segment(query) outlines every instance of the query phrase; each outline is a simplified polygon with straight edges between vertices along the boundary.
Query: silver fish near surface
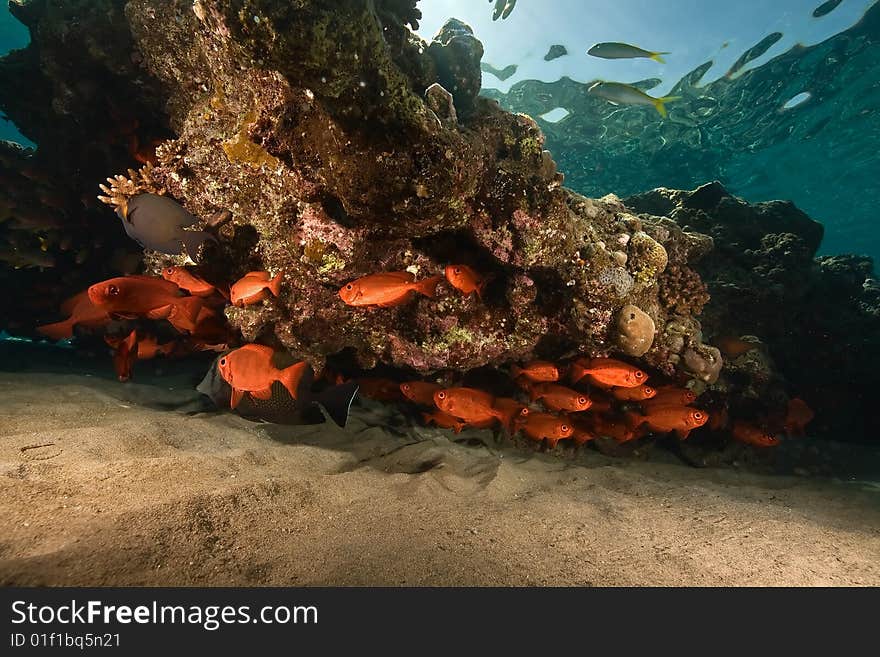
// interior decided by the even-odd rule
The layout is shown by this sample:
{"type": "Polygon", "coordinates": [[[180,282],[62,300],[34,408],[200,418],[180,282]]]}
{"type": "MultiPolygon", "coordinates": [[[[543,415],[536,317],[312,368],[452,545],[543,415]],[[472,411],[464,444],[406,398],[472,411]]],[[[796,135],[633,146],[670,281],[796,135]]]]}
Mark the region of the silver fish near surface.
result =
{"type": "Polygon", "coordinates": [[[651,96],[631,85],[614,82],[597,82],[588,88],[588,93],[595,95],[617,104],[634,105],[644,105],[654,107],[662,117],[666,118],[668,114],[665,107],[665,103],[681,99],[679,96],[667,96],[656,98],[651,96]]]}
{"type": "Polygon", "coordinates": [[[490,5],[493,1],[495,4],[493,11],[493,21],[498,20],[500,17],[502,20],[507,18],[513,10],[516,4],[517,0],[489,0],[490,5]]]}
{"type": "Polygon", "coordinates": [[[195,260],[202,244],[207,240],[215,240],[213,236],[203,231],[188,231],[184,229],[197,223],[198,219],[175,201],[167,197],[149,193],[143,193],[133,197],[124,205],[116,209],[127,234],[145,248],[171,255],[179,255],[183,246],[189,256],[195,260]]]}
{"type": "Polygon", "coordinates": [[[648,58],[661,63],[666,63],[661,56],[670,53],[661,51],[649,51],[629,44],[617,42],[604,42],[593,45],[586,54],[596,57],[607,59],[617,59],[648,58]]]}

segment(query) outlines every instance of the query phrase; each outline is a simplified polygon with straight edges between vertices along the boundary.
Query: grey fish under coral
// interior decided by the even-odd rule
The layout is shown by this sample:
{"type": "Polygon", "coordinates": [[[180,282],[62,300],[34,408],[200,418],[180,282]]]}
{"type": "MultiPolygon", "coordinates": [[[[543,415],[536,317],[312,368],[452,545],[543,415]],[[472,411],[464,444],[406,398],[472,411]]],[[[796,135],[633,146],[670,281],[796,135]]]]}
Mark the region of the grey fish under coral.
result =
{"type": "Polygon", "coordinates": [[[180,255],[182,244],[191,258],[195,259],[201,246],[205,241],[215,239],[210,234],[203,231],[188,231],[184,229],[198,223],[198,219],[174,200],[160,195],[147,193],[134,196],[124,206],[116,209],[127,234],[145,248],[171,255],[180,255]]]}

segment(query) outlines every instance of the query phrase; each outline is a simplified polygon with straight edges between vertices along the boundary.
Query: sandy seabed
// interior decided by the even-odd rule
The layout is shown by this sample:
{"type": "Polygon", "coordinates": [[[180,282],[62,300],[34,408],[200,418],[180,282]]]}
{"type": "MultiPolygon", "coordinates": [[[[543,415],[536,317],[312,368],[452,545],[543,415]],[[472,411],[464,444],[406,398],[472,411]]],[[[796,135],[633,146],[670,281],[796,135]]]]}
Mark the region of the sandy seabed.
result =
{"type": "Polygon", "coordinates": [[[187,412],[180,398],[196,399],[188,381],[159,387],[78,374],[0,372],[0,585],[880,585],[880,493],[876,486],[836,483],[824,479],[751,474],[729,469],[695,469],[683,465],[612,458],[593,452],[572,460],[496,444],[475,445],[452,442],[453,433],[404,425],[377,427],[369,407],[357,410],[344,431],[330,424],[294,427],[252,423],[227,413],[187,412]]]}

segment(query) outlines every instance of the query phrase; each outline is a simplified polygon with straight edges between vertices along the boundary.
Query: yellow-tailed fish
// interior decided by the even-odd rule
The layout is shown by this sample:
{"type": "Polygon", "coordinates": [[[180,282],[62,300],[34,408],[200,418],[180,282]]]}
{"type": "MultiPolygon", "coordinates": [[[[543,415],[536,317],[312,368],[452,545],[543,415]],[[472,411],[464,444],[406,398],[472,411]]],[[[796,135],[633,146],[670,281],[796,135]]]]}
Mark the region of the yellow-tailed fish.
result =
{"type": "Polygon", "coordinates": [[[651,105],[666,119],[667,113],[664,103],[679,100],[680,96],[668,96],[657,98],[651,96],[631,85],[614,82],[596,82],[587,91],[592,94],[618,104],[641,105],[651,105]]]}
{"type": "Polygon", "coordinates": [[[668,52],[660,52],[648,51],[638,47],[629,44],[616,42],[606,42],[593,45],[586,54],[601,58],[612,59],[649,58],[661,63],[666,63],[660,55],[671,54],[668,52]]]}

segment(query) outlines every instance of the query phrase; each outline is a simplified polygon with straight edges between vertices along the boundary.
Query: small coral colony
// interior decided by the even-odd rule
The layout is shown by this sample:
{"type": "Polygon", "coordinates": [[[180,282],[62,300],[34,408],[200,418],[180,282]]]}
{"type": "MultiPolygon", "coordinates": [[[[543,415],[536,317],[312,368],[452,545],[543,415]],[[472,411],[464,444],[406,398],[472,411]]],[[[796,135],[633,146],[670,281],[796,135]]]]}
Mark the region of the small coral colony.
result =
{"type": "MultiPolygon", "coordinates": [[[[465,427],[499,428],[511,435],[519,433],[552,449],[561,441],[578,446],[601,436],[623,443],[647,436],[673,433],[682,440],[704,425],[715,431],[726,431],[734,440],[760,448],[778,445],[777,434],[801,435],[814,414],[799,398],[790,401],[787,416],[755,422],[728,417],[725,410],[701,408],[694,392],[674,380],[656,384],[654,376],[621,359],[580,357],[568,362],[535,361],[510,365],[508,375],[520,392],[513,396],[496,396],[493,391],[421,380],[403,380],[355,376],[360,395],[388,403],[406,403],[418,406],[423,423],[459,432],[465,427]]],[[[160,356],[175,357],[198,351],[226,352],[218,361],[218,373],[232,389],[230,406],[235,409],[245,395],[262,401],[272,398],[272,384],[277,381],[297,400],[305,372],[312,374],[310,365],[302,361],[280,370],[273,365],[274,348],[256,343],[232,348],[238,340],[226,322],[223,310],[229,304],[241,308],[270,302],[280,294],[285,272],[252,271],[229,286],[204,280],[187,266],[166,266],[160,276],[130,275],[98,282],[65,302],[62,308],[68,319],[37,329],[54,341],[73,337],[75,328],[104,331],[120,382],[130,379],[135,362],[160,356]],[[166,320],[177,336],[160,341],[157,320],[166,320]]],[[[409,303],[416,295],[460,294],[482,296],[487,279],[466,264],[448,264],[443,274],[419,279],[408,271],[377,272],[346,283],[338,292],[339,302],[352,307],[352,312],[370,313],[409,303]]],[[[211,235],[182,229],[196,220],[171,199],[142,193],[117,210],[128,234],[145,246],[178,256],[181,242],[193,253],[211,235]]],[[[323,375],[331,383],[343,383],[347,378],[325,366],[323,375]]]]}

